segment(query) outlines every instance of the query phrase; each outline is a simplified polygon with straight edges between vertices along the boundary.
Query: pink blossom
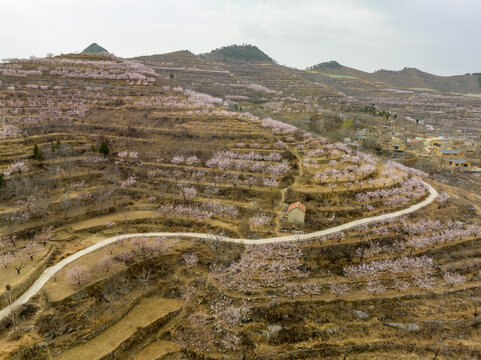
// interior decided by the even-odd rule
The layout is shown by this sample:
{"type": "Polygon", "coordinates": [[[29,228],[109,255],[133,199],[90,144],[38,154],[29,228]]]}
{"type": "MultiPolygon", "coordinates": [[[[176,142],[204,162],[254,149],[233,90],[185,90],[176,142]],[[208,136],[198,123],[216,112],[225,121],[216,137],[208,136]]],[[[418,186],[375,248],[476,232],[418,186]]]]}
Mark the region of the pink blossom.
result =
{"type": "Polygon", "coordinates": [[[130,177],[123,181],[120,181],[120,184],[121,188],[125,188],[130,187],[135,185],[137,181],[137,179],[135,175],[131,175],[130,177]]]}
{"type": "Polygon", "coordinates": [[[75,265],[67,269],[66,274],[67,274],[67,278],[70,282],[79,286],[85,281],[89,278],[90,274],[89,273],[88,268],[82,265],[75,265]]]}
{"type": "Polygon", "coordinates": [[[454,285],[462,284],[466,282],[466,280],[465,276],[461,275],[458,273],[445,272],[443,275],[443,277],[447,285],[450,285],[451,287],[454,285]]]}
{"type": "Polygon", "coordinates": [[[298,129],[294,126],[275,120],[271,118],[265,118],[267,119],[263,119],[261,125],[264,127],[269,128],[275,133],[279,133],[288,134],[293,133],[298,131],[298,129]]]}
{"type": "Polygon", "coordinates": [[[249,224],[250,224],[255,228],[260,228],[269,225],[272,219],[272,217],[268,215],[264,214],[256,214],[256,215],[250,218],[249,219],[249,224]]]}
{"type": "Polygon", "coordinates": [[[199,260],[198,256],[194,253],[189,253],[191,254],[184,254],[183,257],[187,267],[190,268],[196,266],[199,260]]]}
{"type": "Polygon", "coordinates": [[[331,283],[330,285],[330,289],[332,293],[336,295],[337,298],[340,295],[344,295],[348,293],[350,289],[349,285],[346,283],[331,283]]]}
{"type": "Polygon", "coordinates": [[[17,161],[13,163],[9,165],[9,166],[4,172],[5,177],[9,177],[10,175],[18,173],[24,173],[29,171],[29,169],[25,163],[23,162],[25,161],[17,161]]]}

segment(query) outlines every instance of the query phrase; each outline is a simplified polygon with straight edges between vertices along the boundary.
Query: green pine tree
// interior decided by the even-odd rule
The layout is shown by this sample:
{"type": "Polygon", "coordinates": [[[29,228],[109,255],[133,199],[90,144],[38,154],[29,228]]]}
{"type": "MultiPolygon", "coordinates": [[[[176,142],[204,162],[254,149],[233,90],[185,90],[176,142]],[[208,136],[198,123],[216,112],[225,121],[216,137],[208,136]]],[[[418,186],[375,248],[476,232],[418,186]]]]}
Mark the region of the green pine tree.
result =
{"type": "Polygon", "coordinates": [[[33,150],[33,158],[36,160],[41,160],[43,159],[43,155],[37,144],[35,144],[33,150]]]}
{"type": "Polygon", "coordinates": [[[109,153],[109,149],[107,143],[103,140],[99,148],[99,153],[103,154],[105,158],[109,153]]]}

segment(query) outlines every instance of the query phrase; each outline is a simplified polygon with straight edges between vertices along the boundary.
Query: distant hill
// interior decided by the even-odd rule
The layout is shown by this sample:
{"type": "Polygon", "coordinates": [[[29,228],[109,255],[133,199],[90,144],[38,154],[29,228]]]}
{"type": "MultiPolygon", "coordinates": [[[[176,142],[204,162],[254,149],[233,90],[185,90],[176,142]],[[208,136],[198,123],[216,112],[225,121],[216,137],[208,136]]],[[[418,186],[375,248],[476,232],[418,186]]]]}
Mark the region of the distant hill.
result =
{"type": "Polygon", "coordinates": [[[250,61],[265,62],[274,62],[274,60],[261,50],[257,47],[253,45],[229,45],[211,51],[211,52],[203,54],[198,55],[205,58],[215,58],[227,61],[228,60],[250,61]]]}
{"type": "Polygon", "coordinates": [[[341,69],[342,67],[343,66],[336,61],[332,60],[333,61],[329,61],[317,64],[312,66],[307,69],[310,70],[320,70],[337,69],[341,69]]]}
{"type": "Polygon", "coordinates": [[[172,75],[176,86],[181,86],[218,97],[230,96],[240,101],[252,98],[258,100],[261,92],[264,100],[275,97],[283,90],[285,96],[298,96],[329,97],[336,98],[342,96],[317,78],[312,81],[303,76],[317,77],[317,74],[279,65],[268,56],[256,47],[251,45],[243,45],[241,46],[228,46],[214,50],[206,54],[196,55],[189,51],[184,50],[167,53],[135,57],[133,60],[140,61],[153,68],[158,74],[167,79],[172,75]],[[296,85],[286,89],[287,83],[296,85]]]}
{"type": "Polygon", "coordinates": [[[108,53],[108,51],[107,50],[96,43],[93,43],[90,45],[81,52],[84,53],[99,54],[102,53],[108,53]]]}
{"type": "Polygon", "coordinates": [[[431,89],[443,92],[457,92],[462,93],[481,92],[480,85],[478,81],[477,76],[471,75],[441,76],[430,74],[414,68],[405,68],[399,71],[381,70],[376,71],[372,75],[375,80],[388,84],[395,87],[417,89],[431,89]]]}
{"type": "MultiPolygon", "coordinates": [[[[399,71],[387,70],[382,69],[371,73],[344,66],[335,61],[329,61],[312,66],[306,69],[312,72],[318,72],[332,77],[334,82],[339,79],[340,84],[334,85],[335,88],[342,91],[343,86],[349,87],[348,81],[362,81],[365,86],[369,84],[376,87],[388,87],[404,89],[423,90],[430,90],[444,92],[467,93],[481,93],[481,84],[478,78],[477,74],[470,74],[451,76],[440,76],[427,73],[415,68],[405,68],[399,71]]],[[[361,86],[359,82],[357,87],[361,86]]]]}

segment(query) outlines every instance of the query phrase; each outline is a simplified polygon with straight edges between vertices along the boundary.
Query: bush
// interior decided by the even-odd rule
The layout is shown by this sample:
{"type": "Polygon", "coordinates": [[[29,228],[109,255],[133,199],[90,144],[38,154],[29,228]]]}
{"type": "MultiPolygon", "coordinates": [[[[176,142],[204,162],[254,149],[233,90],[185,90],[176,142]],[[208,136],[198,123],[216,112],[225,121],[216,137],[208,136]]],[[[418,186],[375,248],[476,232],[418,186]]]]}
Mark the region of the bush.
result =
{"type": "Polygon", "coordinates": [[[109,149],[107,143],[103,140],[101,143],[100,147],[99,148],[99,153],[103,154],[105,158],[109,153],[109,149]]]}

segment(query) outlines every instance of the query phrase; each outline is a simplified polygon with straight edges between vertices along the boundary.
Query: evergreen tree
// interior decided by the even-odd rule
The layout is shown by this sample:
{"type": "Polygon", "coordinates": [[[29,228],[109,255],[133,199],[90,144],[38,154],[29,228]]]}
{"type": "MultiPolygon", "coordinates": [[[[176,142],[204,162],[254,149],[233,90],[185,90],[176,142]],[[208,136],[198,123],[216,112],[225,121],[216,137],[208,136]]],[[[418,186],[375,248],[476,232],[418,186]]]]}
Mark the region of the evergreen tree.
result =
{"type": "Polygon", "coordinates": [[[56,143],[52,142],[51,142],[50,146],[53,154],[56,150],[60,150],[61,146],[61,143],[59,139],[57,139],[56,143]]]}
{"type": "Polygon", "coordinates": [[[109,153],[109,149],[107,143],[103,140],[99,148],[99,153],[103,154],[105,158],[109,153]]]}
{"type": "Polygon", "coordinates": [[[35,144],[33,150],[33,158],[36,160],[41,160],[43,159],[43,155],[39,148],[37,144],[35,144]]]}
{"type": "Polygon", "coordinates": [[[0,173],[0,189],[3,187],[4,183],[4,174],[2,173],[0,173]]]}

